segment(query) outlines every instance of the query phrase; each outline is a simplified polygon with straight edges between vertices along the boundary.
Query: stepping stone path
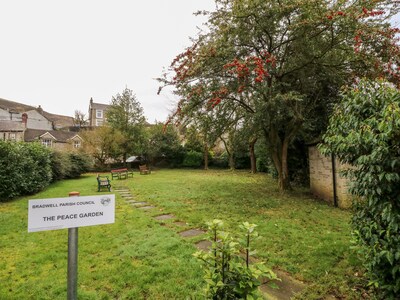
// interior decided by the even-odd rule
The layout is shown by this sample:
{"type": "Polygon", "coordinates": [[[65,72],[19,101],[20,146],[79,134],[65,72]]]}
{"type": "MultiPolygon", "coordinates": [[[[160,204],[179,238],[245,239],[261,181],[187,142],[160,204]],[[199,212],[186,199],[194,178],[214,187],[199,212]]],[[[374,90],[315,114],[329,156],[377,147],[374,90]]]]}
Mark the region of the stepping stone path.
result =
{"type": "Polygon", "coordinates": [[[172,223],[177,226],[183,227],[187,226],[187,223],[181,221],[177,221],[172,223]]]}
{"type": "MultiPolygon", "coordinates": [[[[306,286],[304,283],[293,278],[288,273],[278,270],[273,270],[281,280],[274,283],[280,288],[278,289],[273,289],[267,284],[262,284],[260,288],[261,290],[268,299],[275,300],[281,300],[290,299],[294,294],[303,290],[306,286]]],[[[132,206],[138,209],[145,210],[149,210],[157,207],[143,201],[135,201],[128,187],[116,187],[112,190],[119,193],[124,200],[132,206]]],[[[205,234],[205,231],[198,229],[189,229],[179,233],[180,237],[186,238],[193,237],[205,234]]],[[[207,240],[203,240],[195,244],[196,248],[200,250],[207,251],[211,248],[211,242],[207,240]]],[[[163,215],[155,216],[154,219],[160,221],[177,218],[171,214],[165,214],[163,215]]],[[[180,221],[176,221],[171,224],[182,227],[188,226],[186,222],[180,221]]]]}
{"type": "Polygon", "coordinates": [[[147,210],[155,208],[155,206],[149,205],[147,206],[142,206],[138,207],[138,209],[145,210],[147,210]]]}
{"type": "Polygon", "coordinates": [[[280,288],[278,289],[271,288],[268,284],[263,284],[260,288],[263,293],[267,296],[267,299],[276,300],[281,300],[291,299],[295,293],[301,292],[306,286],[304,283],[295,279],[285,272],[278,270],[273,270],[282,281],[274,281],[274,283],[280,288]]]}
{"type": "Polygon", "coordinates": [[[199,250],[207,251],[210,250],[212,244],[211,241],[205,240],[203,240],[195,244],[196,248],[199,250]]]}
{"type": "Polygon", "coordinates": [[[165,215],[161,215],[154,217],[154,219],[159,220],[166,220],[175,218],[175,216],[171,214],[167,214],[165,215]]]}
{"type": "Polygon", "coordinates": [[[138,207],[146,206],[150,203],[145,202],[129,202],[133,205],[131,206],[138,207]]]}
{"type": "Polygon", "coordinates": [[[188,229],[190,230],[183,231],[178,234],[182,237],[194,237],[205,233],[205,231],[197,229],[188,229]]]}

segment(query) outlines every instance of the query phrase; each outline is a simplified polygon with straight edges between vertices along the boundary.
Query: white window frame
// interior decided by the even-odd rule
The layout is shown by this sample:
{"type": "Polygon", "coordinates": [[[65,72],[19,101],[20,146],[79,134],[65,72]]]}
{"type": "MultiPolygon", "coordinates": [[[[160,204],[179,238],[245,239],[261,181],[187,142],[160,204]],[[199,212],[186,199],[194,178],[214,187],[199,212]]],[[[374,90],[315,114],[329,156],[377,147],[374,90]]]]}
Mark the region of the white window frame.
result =
{"type": "Polygon", "coordinates": [[[42,145],[44,145],[46,147],[52,147],[53,141],[52,139],[46,138],[41,140],[42,145]]]}
{"type": "Polygon", "coordinates": [[[74,148],[80,148],[81,146],[81,141],[79,140],[74,140],[74,148]]]}
{"type": "Polygon", "coordinates": [[[104,122],[103,120],[96,119],[96,126],[102,126],[104,122]]]}
{"type": "Polygon", "coordinates": [[[103,119],[103,110],[100,110],[96,109],[96,119],[103,119]]]}

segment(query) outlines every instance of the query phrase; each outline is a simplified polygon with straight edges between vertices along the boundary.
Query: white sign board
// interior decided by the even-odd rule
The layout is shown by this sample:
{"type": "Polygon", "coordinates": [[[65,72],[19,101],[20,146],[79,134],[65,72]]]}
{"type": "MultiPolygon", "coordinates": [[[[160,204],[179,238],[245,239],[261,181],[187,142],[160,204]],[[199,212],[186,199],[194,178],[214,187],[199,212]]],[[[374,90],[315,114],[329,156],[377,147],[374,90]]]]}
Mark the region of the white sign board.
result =
{"type": "Polygon", "coordinates": [[[88,226],[104,224],[110,224],[115,222],[115,195],[86,196],[78,197],[56,198],[36,200],[29,200],[28,219],[28,232],[32,232],[41,231],[88,226]]]}

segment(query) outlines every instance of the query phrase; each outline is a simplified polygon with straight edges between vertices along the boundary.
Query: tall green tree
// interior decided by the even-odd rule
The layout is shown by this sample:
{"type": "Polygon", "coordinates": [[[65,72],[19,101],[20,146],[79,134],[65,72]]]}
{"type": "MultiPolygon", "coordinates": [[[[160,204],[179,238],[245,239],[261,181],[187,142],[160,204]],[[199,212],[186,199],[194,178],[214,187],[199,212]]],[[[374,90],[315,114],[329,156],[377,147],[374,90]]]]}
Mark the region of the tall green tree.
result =
{"type": "MultiPolygon", "coordinates": [[[[177,108],[178,114],[174,114],[170,118],[196,117],[191,111],[205,112],[221,106],[232,111],[242,109],[253,123],[258,125],[264,135],[270,155],[278,174],[278,183],[281,190],[290,189],[288,161],[288,150],[291,143],[304,127],[311,128],[313,124],[325,124],[331,104],[337,101],[340,87],[351,82],[358,76],[366,76],[373,78],[384,76],[394,80],[398,75],[397,64],[399,54],[395,39],[396,30],[389,27],[388,18],[399,10],[392,1],[374,0],[357,1],[293,0],[282,1],[262,0],[216,0],[216,10],[208,14],[209,18],[206,31],[193,40],[193,45],[175,58],[169,71],[160,80],[163,84],[175,86],[177,94],[182,96],[177,108]]],[[[320,133],[324,129],[319,127],[315,134],[320,133]]]]}
{"type": "Polygon", "coordinates": [[[125,88],[122,93],[112,97],[110,108],[107,111],[106,116],[108,125],[117,130],[122,134],[123,138],[119,145],[122,152],[123,161],[126,162],[127,155],[132,154],[141,154],[145,151],[145,142],[146,144],[144,129],[146,119],[143,114],[143,109],[140,103],[137,99],[132,90],[125,88]]]}

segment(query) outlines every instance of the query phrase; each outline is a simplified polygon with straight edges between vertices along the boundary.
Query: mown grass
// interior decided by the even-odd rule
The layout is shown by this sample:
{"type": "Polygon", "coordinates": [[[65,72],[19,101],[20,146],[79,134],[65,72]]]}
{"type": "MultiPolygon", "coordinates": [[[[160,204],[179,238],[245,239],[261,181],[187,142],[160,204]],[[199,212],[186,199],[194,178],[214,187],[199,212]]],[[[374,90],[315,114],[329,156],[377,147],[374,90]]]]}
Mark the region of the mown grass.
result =
{"type": "MultiPolygon", "coordinates": [[[[333,295],[354,299],[361,298],[356,288],[360,279],[354,275],[358,270],[359,262],[350,249],[349,212],[331,207],[310,197],[306,191],[300,190],[283,195],[277,190],[275,181],[263,174],[251,175],[246,172],[175,170],[161,170],[145,176],[135,175],[127,180],[113,180],[113,186],[128,186],[137,200],[146,201],[158,207],[154,210],[144,211],[134,209],[117,195],[116,224],[79,228],[79,299],[184,299],[200,291],[202,287],[202,274],[199,264],[191,255],[195,250],[193,243],[205,237],[182,239],[177,233],[185,228],[174,225],[173,220],[162,221],[162,226],[151,217],[166,213],[172,213],[187,224],[186,228],[206,228],[205,223],[215,218],[223,220],[232,231],[236,231],[240,222],[247,221],[257,224],[262,239],[257,240],[254,245],[258,250],[257,256],[272,267],[281,269],[306,282],[308,286],[298,298],[303,299],[320,299],[327,295],[333,295]]],[[[93,174],[77,180],[62,181],[51,186],[45,191],[35,195],[0,204],[0,281],[0,299],[65,299],[66,291],[67,230],[27,233],[27,199],[63,197],[73,190],[80,191],[82,196],[96,194],[97,184],[93,174]]]]}

